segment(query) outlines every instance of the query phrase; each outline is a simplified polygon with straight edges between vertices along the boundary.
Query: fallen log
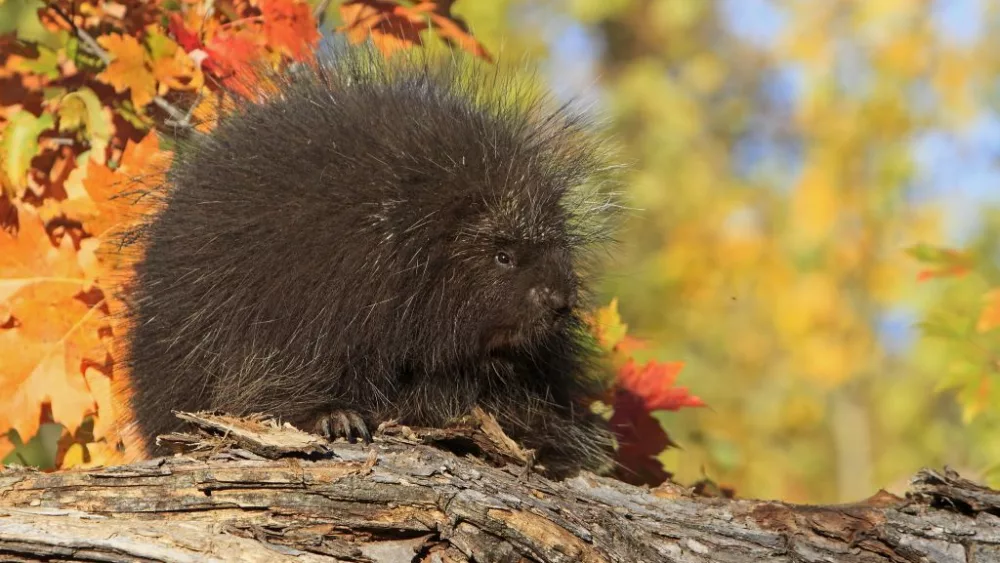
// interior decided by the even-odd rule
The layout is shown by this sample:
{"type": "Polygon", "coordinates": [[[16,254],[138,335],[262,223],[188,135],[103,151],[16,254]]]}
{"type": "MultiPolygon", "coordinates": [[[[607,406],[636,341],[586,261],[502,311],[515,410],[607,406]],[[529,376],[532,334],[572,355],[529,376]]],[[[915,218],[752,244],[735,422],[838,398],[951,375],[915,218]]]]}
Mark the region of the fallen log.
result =
{"type": "Polygon", "coordinates": [[[914,477],[906,498],[882,492],[861,503],[829,506],[793,505],[779,502],[703,497],[670,482],[650,490],[588,473],[557,483],[530,469],[530,452],[523,452],[487,426],[440,430],[385,426],[373,445],[328,443],[312,435],[267,421],[188,413],[196,432],[162,437],[186,454],[112,467],[45,473],[19,468],[0,470],[0,561],[219,561],[480,562],[846,562],[1000,562],[1000,493],[945,471],[923,470],[914,477]]]}

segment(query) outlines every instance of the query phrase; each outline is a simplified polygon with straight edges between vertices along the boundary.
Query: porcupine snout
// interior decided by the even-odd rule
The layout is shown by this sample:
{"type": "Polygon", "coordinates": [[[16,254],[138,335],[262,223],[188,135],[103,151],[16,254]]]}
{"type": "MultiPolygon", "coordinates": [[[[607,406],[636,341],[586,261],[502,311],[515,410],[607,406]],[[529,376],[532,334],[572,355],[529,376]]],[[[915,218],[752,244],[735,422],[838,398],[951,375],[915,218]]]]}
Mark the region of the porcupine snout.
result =
{"type": "Polygon", "coordinates": [[[529,297],[536,306],[540,307],[557,316],[565,316],[571,313],[576,303],[576,292],[572,290],[552,287],[546,284],[541,284],[533,287],[529,290],[529,297]]]}

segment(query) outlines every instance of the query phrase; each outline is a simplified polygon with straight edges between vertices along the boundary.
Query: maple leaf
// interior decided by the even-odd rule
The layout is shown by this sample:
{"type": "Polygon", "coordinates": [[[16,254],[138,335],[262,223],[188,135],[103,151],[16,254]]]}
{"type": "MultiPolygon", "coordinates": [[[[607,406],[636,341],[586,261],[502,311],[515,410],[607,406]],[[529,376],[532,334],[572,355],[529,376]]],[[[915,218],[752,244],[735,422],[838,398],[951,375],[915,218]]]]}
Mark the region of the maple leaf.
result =
{"type": "Polygon", "coordinates": [[[644,407],[644,400],[624,389],[618,389],[615,394],[614,413],[609,422],[609,427],[615,434],[618,444],[616,459],[619,466],[615,475],[623,481],[638,485],[658,485],[670,477],[656,456],[665,449],[674,445],[658,421],[652,417],[644,407]]]}
{"type": "Polygon", "coordinates": [[[107,50],[113,59],[106,69],[97,75],[97,79],[114,87],[116,92],[120,93],[129,90],[133,104],[138,109],[142,108],[151,102],[156,95],[156,81],[152,73],[146,64],[146,55],[144,49],[136,39],[129,35],[111,34],[96,38],[98,43],[107,50]]]}
{"type": "Polygon", "coordinates": [[[5,358],[0,370],[0,390],[7,399],[4,410],[0,410],[0,429],[14,428],[23,436],[33,436],[39,425],[39,404],[48,403],[56,420],[69,427],[79,424],[86,415],[95,412],[97,403],[84,377],[84,371],[90,367],[110,372],[110,359],[104,338],[107,327],[99,291],[82,292],[88,281],[80,270],[71,238],[66,236],[58,247],[52,245],[38,216],[22,208],[19,212],[21,228],[16,237],[0,233],[0,268],[5,277],[0,280],[0,298],[13,322],[6,323],[0,331],[0,357],[5,358]]]}
{"type": "MultiPolygon", "coordinates": [[[[170,14],[168,21],[168,31],[184,51],[190,52],[205,48],[204,45],[198,33],[190,30],[198,26],[195,25],[190,28],[186,25],[182,14],[175,12],[170,14]]],[[[191,14],[194,12],[187,12],[191,14]]]]}
{"type": "Polygon", "coordinates": [[[5,173],[2,183],[4,187],[4,192],[10,192],[10,196],[19,197],[27,185],[27,178],[31,160],[39,153],[38,135],[53,126],[54,120],[52,114],[44,114],[38,117],[25,110],[20,110],[10,117],[3,130],[2,140],[0,140],[0,162],[5,173]]]}
{"type": "Polygon", "coordinates": [[[295,2],[288,0],[262,0],[260,7],[264,20],[264,32],[267,38],[267,44],[297,60],[303,60],[311,52],[311,48],[318,42],[320,35],[309,5],[301,2],[295,2]]]}
{"type": "Polygon", "coordinates": [[[83,173],[74,172],[68,181],[68,192],[82,195],[62,202],[62,208],[68,217],[81,221],[87,233],[98,237],[135,222],[152,209],[157,200],[148,192],[162,183],[164,174],[169,164],[171,153],[159,150],[159,141],[155,132],[150,132],[138,143],[127,143],[117,170],[112,170],[106,165],[88,161],[83,173]],[[83,189],[77,189],[78,182],[83,189]]]}
{"type": "Polygon", "coordinates": [[[158,25],[151,25],[146,28],[146,42],[149,47],[152,63],[151,70],[155,79],[158,83],[158,94],[164,95],[170,90],[195,90],[203,86],[204,82],[203,74],[193,60],[179,45],[164,34],[158,25]]]}
{"type": "Polygon", "coordinates": [[[685,407],[704,407],[704,402],[698,397],[690,395],[687,389],[673,385],[682,367],[683,363],[648,362],[639,369],[634,359],[630,358],[619,371],[614,394],[613,404],[614,412],[609,423],[611,430],[615,433],[619,446],[616,456],[621,467],[620,478],[631,483],[655,485],[669,477],[656,457],[665,449],[674,445],[660,424],[650,413],[657,410],[668,410],[675,411],[685,407]]]}
{"type": "Polygon", "coordinates": [[[225,32],[215,35],[205,47],[205,51],[208,56],[203,62],[207,71],[219,78],[224,86],[245,97],[253,94],[254,74],[252,70],[255,62],[263,56],[263,52],[256,34],[246,31],[234,33],[225,32]]]}
{"type": "Polygon", "coordinates": [[[126,145],[117,171],[138,174],[152,169],[157,173],[162,175],[169,164],[171,152],[161,151],[159,137],[155,131],[150,131],[137,143],[132,141],[126,145]]]}
{"type": "Polygon", "coordinates": [[[113,119],[110,109],[103,104],[98,96],[91,88],[82,87],[74,91],[66,94],[59,102],[59,130],[73,130],[85,126],[87,135],[86,137],[91,147],[89,154],[92,159],[100,163],[104,163],[106,156],[106,149],[115,130],[113,119]]]}
{"type": "Polygon", "coordinates": [[[198,18],[187,25],[180,14],[175,13],[169,18],[168,28],[172,36],[198,67],[219,80],[224,87],[243,97],[252,95],[254,75],[251,68],[264,54],[262,37],[258,33],[248,30],[231,31],[222,29],[212,34],[206,42],[192,29],[201,24],[198,18]]]}
{"type": "Polygon", "coordinates": [[[341,4],[340,13],[344,24],[336,30],[345,33],[352,44],[359,44],[369,37],[386,58],[398,50],[410,48],[423,44],[419,33],[429,27],[425,17],[407,7],[385,0],[354,0],[341,4]]]}
{"type": "Polygon", "coordinates": [[[456,45],[460,48],[491,63],[492,58],[483,45],[470,34],[466,22],[450,13],[455,0],[446,0],[434,2],[422,2],[412,8],[416,12],[422,11],[427,13],[437,34],[448,44],[452,46],[456,45]]]}
{"type": "Polygon", "coordinates": [[[643,400],[643,407],[646,411],[665,410],[675,411],[685,407],[702,407],[706,404],[699,398],[690,394],[686,387],[674,387],[674,383],[683,366],[682,362],[662,362],[650,361],[640,368],[631,357],[618,372],[617,385],[643,400]]]}

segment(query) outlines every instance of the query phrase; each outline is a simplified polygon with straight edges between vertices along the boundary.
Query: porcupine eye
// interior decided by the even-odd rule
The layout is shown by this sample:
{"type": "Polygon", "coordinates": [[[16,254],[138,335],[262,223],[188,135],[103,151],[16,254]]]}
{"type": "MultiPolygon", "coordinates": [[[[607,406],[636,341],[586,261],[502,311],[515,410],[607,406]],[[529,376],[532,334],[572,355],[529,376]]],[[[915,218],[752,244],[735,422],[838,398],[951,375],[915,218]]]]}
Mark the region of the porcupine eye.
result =
{"type": "Polygon", "coordinates": [[[495,260],[498,265],[503,268],[512,268],[514,265],[513,257],[508,253],[504,251],[498,251],[495,255],[495,260]]]}

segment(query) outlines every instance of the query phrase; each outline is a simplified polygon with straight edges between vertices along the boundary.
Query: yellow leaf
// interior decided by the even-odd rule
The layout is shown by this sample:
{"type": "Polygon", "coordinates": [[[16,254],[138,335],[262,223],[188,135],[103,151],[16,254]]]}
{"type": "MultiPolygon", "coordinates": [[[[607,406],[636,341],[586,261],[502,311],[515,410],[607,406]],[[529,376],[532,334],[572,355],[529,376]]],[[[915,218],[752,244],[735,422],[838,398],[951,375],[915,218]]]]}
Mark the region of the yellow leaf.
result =
{"type": "Polygon", "coordinates": [[[594,328],[595,334],[601,346],[607,349],[612,349],[625,338],[628,326],[623,323],[618,311],[618,302],[616,297],[608,305],[597,310],[594,315],[594,328]]]}
{"type": "Polygon", "coordinates": [[[146,56],[144,49],[134,37],[126,35],[110,34],[96,39],[113,58],[108,67],[97,76],[98,80],[113,86],[118,93],[130,90],[131,98],[137,109],[143,107],[152,101],[156,94],[156,81],[145,60],[146,56]]]}
{"type": "Polygon", "coordinates": [[[64,455],[61,468],[66,469],[83,465],[85,461],[85,448],[80,443],[73,443],[68,449],[64,455]]]}

